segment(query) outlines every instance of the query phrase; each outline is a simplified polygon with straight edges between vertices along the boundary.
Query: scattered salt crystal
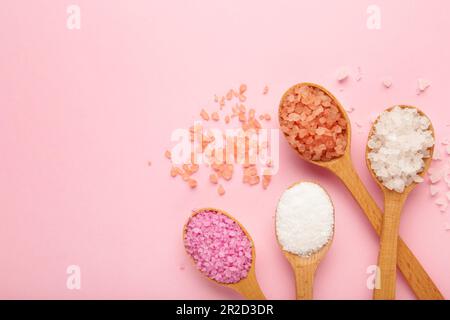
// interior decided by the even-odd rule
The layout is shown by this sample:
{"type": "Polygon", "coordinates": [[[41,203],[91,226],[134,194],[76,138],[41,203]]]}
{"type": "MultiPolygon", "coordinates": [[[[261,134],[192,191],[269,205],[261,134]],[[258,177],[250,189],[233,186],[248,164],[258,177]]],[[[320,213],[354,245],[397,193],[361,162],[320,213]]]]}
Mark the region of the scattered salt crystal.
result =
{"type": "Polygon", "coordinates": [[[286,190],[281,197],[278,204],[276,214],[276,227],[277,237],[281,245],[284,250],[301,256],[307,256],[315,252],[320,249],[329,242],[333,235],[334,231],[334,210],[333,205],[326,191],[317,184],[309,182],[301,182],[286,190]]]}
{"type": "Polygon", "coordinates": [[[349,108],[345,108],[346,112],[351,113],[355,110],[353,107],[347,107],[349,108]]]}
{"type": "Polygon", "coordinates": [[[387,88],[390,88],[392,85],[392,78],[390,77],[385,77],[382,81],[383,85],[387,88]]]}
{"type": "Polygon", "coordinates": [[[355,80],[359,82],[362,78],[362,72],[361,67],[357,67],[357,71],[355,76],[355,80]]]}
{"type": "Polygon", "coordinates": [[[424,159],[429,152],[429,150],[434,144],[434,139],[432,133],[429,129],[431,123],[427,117],[419,114],[415,108],[402,108],[398,106],[390,110],[382,113],[374,126],[374,131],[368,142],[368,146],[370,150],[368,157],[373,171],[382,184],[389,189],[401,193],[408,186],[415,181],[417,175],[424,170],[424,159]]]}
{"type": "Polygon", "coordinates": [[[441,176],[437,174],[431,174],[430,176],[429,174],[429,179],[432,184],[435,184],[441,180],[442,176],[441,176]]]}
{"type": "Polygon", "coordinates": [[[236,222],[227,216],[215,210],[203,209],[191,217],[186,226],[184,240],[185,248],[187,252],[193,259],[198,269],[208,277],[221,283],[236,283],[246,277],[252,265],[252,243],[246,234],[236,222]]]}
{"type": "Polygon", "coordinates": [[[440,143],[443,145],[449,145],[450,143],[449,139],[445,139],[440,143]]]}
{"type": "Polygon", "coordinates": [[[336,79],[340,82],[341,82],[347,79],[349,75],[349,68],[347,66],[343,66],[338,69],[336,75],[336,79]]]}
{"type": "Polygon", "coordinates": [[[420,94],[425,91],[429,88],[431,84],[430,83],[428,80],[421,78],[420,77],[417,81],[417,93],[420,94]]]}
{"type": "Polygon", "coordinates": [[[429,190],[432,197],[433,197],[439,193],[439,188],[433,185],[430,185],[429,190]]]}
{"type": "Polygon", "coordinates": [[[446,199],[446,198],[441,197],[441,198],[436,199],[434,203],[439,206],[446,206],[448,203],[446,199]]]}

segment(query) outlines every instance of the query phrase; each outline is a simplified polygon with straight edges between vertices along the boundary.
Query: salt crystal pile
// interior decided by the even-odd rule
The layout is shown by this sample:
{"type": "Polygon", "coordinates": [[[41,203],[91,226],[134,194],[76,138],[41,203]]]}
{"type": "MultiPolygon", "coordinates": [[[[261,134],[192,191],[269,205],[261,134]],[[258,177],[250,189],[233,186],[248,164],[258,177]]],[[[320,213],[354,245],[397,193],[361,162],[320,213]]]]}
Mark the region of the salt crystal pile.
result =
{"type": "MultiPolygon", "coordinates": [[[[267,113],[262,113],[258,115],[254,108],[249,108],[242,103],[247,100],[246,93],[248,88],[246,84],[241,84],[238,89],[229,89],[225,95],[221,96],[215,96],[214,100],[218,105],[219,109],[210,113],[203,107],[199,114],[201,118],[205,123],[211,121],[218,122],[222,118],[227,127],[233,128],[235,120],[246,135],[244,141],[235,139],[227,140],[224,134],[224,146],[219,148],[209,155],[205,153],[208,146],[214,146],[215,142],[215,137],[200,124],[189,127],[190,135],[190,139],[194,151],[191,152],[191,157],[183,164],[173,162],[172,158],[170,150],[165,152],[165,157],[172,161],[172,166],[170,170],[170,175],[174,178],[178,176],[193,189],[198,187],[198,182],[193,176],[202,169],[196,161],[196,158],[202,154],[209,159],[212,164],[210,168],[212,171],[208,180],[215,186],[217,185],[217,194],[223,196],[226,192],[224,186],[220,184],[220,180],[231,181],[234,171],[234,165],[237,164],[238,150],[244,150],[242,157],[246,160],[241,164],[244,172],[243,178],[243,182],[251,186],[255,186],[261,183],[263,189],[267,189],[271,182],[272,172],[267,165],[262,164],[257,167],[256,163],[251,163],[250,158],[250,151],[249,143],[251,134],[263,129],[262,121],[271,121],[271,115],[267,113]],[[226,150],[234,150],[231,161],[227,161],[226,150]],[[196,150],[194,147],[196,139],[200,145],[196,150]],[[230,107],[230,103],[235,105],[230,107]]],[[[255,148],[258,155],[270,149],[269,143],[266,145],[255,148]]],[[[269,87],[265,85],[263,95],[268,93],[269,87]]]]}
{"type": "Polygon", "coordinates": [[[221,283],[236,283],[247,276],[252,264],[252,242],[238,224],[231,218],[215,210],[211,210],[205,209],[192,216],[186,226],[184,242],[187,253],[192,257],[198,269],[208,277],[221,283]]]}
{"type": "Polygon", "coordinates": [[[418,183],[424,180],[418,174],[424,170],[424,158],[430,158],[430,149],[434,144],[434,140],[432,132],[430,129],[431,124],[428,118],[419,114],[416,108],[403,108],[396,106],[392,110],[383,112],[374,126],[374,131],[368,142],[368,147],[371,151],[369,152],[368,157],[372,170],[385,187],[400,193],[408,186],[414,182],[418,183]]]}
{"type": "Polygon", "coordinates": [[[295,148],[302,156],[308,160],[319,161],[328,161],[334,159],[343,155],[347,145],[347,121],[332,98],[319,88],[306,85],[299,85],[292,88],[288,91],[280,107],[280,126],[291,146],[295,148]]]}
{"type": "Polygon", "coordinates": [[[293,186],[284,192],[278,203],[276,215],[276,230],[278,240],[284,250],[302,256],[308,256],[317,251],[327,244],[333,236],[334,228],[334,209],[331,201],[326,191],[317,184],[309,182],[303,182],[293,186]]]}

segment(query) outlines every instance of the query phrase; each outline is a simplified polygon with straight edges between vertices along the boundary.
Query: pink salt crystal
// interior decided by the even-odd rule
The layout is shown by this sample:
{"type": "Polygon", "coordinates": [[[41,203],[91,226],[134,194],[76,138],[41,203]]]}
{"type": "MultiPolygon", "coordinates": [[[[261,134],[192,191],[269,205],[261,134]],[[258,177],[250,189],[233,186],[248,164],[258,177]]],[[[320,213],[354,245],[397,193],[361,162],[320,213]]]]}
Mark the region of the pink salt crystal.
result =
{"type": "Polygon", "coordinates": [[[289,121],[299,121],[300,119],[300,115],[295,113],[293,113],[289,115],[288,118],[289,121]]]}
{"type": "Polygon", "coordinates": [[[319,161],[327,161],[342,156],[345,152],[347,141],[347,121],[338,108],[332,98],[325,93],[321,89],[306,85],[299,85],[290,89],[281,105],[279,115],[280,127],[291,146],[295,149],[305,158],[309,160],[319,161]],[[325,149],[317,147],[323,145],[325,149]]]}
{"type": "Polygon", "coordinates": [[[263,94],[266,95],[269,91],[269,87],[266,85],[263,90],[263,94]]]}
{"type": "Polygon", "coordinates": [[[252,243],[245,233],[237,223],[226,215],[214,210],[203,210],[191,217],[186,227],[184,241],[185,247],[187,252],[193,259],[198,269],[208,277],[222,283],[236,283],[246,277],[252,265],[252,243]]]}
{"type": "Polygon", "coordinates": [[[340,67],[337,71],[336,75],[336,79],[340,82],[341,82],[347,79],[349,75],[349,68],[345,66],[344,67],[340,67]]]}

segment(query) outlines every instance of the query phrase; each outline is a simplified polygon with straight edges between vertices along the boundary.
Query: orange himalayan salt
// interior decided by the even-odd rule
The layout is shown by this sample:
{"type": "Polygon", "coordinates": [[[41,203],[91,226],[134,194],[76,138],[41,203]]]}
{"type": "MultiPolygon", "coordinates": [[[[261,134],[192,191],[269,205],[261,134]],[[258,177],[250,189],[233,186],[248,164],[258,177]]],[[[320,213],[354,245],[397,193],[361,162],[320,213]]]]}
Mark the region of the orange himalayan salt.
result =
{"type": "Polygon", "coordinates": [[[230,89],[226,95],[226,99],[229,100],[231,100],[233,97],[234,93],[232,89],[230,89]]]}
{"type": "Polygon", "coordinates": [[[189,179],[188,182],[189,187],[192,188],[196,188],[197,186],[197,181],[194,179],[189,179]]]}
{"type": "Polygon", "coordinates": [[[247,85],[245,84],[241,84],[239,88],[239,92],[241,95],[246,92],[247,88],[247,85]]]}
{"type": "Polygon", "coordinates": [[[228,115],[226,115],[224,119],[225,123],[228,124],[229,124],[230,120],[230,116],[228,115]]]}
{"type": "Polygon", "coordinates": [[[171,159],[171,152],[168,150],[166,150],[164,155],[166,155],[164,156],[168,159],[171,159]]]}
{"type": "Polygon", "coordinates": [[[262,185],[263,189],[267,189],[267,188],[269,185],[271,181],[271,175],[267,174],[264,174],[263,177],[262,181],[262,185]]]}
{"type": "Polygon", "coordinates": [[[200,113],[200,115],[203,120],[207,121],[209,120],[209,116],[207,112],[203,109],[202,109],[200,113]]]}
{"type": "Polygon", "coordinates": [[[219,114],[217,112],[213,112],[211,115],[212,120],[217,121],[219,121],[219,114]]]}
{"type": "Polygon", "coordinates": [[[265,115],[264,113],[264,120],[269,121],[271,120],[271,116],[270,115],[266,113],[265,115]]]}
{"type": "Polygon", "coordinates": [[[177,168],[173,166],[171,169],[170,174],[172,177],[176,177],[178,173],[178,169],[177,168]]]}
{"type": "Polygon", "coordinates": [[[223,186],[221,185],[219,185],[217,191],[220,196],[223,196],[225,194],[225,190],[223,186]]]}
{"type": "Polygon", "coordinates": [[[217,184],[218,182],[218,178],[216,174],[210,174],[209,179],[210,182],[214,184],[217,184]]]}
{"type": "Polygon", "coordinates": [[[347,146],[347,121],[344,116],[340,111],[334,100],[321,89],[306,85],[300,85],[290,89],[286,95],[280,107],[280,127],[291,146],[295,148],[302,156],[308,160],[319,161],[328,161],[339,157],[343,155],[347,146]]]}

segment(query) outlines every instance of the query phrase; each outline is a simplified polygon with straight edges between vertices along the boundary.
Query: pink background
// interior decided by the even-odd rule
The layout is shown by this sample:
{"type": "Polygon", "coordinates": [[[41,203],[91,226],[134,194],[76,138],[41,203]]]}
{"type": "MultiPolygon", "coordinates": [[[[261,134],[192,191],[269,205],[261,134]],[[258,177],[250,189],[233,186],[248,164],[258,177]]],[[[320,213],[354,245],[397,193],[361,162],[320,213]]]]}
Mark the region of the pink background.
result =
{"type": "MultiPolygon", "coordinates": [[[[378,241],[362,211],[334,176],[299,160],[282,138],[280,148],[281,170],[267,191],[242,185],[238,175],[226,187],[227,195],[221,198],[206,180],[206,169],[197,190],[192,191],[183,183],[169,177],[170,164],[162,153],[171,146],[170,135],[174,129],[190,127],[202,106],[212,110],[214,93],[221,94],[243,82],[249,86],[249,103],[259,111],[275,114],[280,95],[293,84],[304,81],[317,82],[329,88],[345,105],[357,109],[349,116],[364,125],[360,130],[353,124],[353,157],[359,173],[378,202],[380,193],[365,167],[363,150],[369,126],[369,114],[376,114],[397,103],[417,105],[433,120],[439,140],[450,136],[448,103],[450,64],[450,48],[448,40],[450,2],[445,0],[419,1],[403,0],[279,1],[214,1],[82,0],[72,1],[81,7],[81,31],[71,31],[66,28],[66,7],[73,2],[50,0],[3,0],[0,7],[0,298],[149,298],[232,299],[240,296],[208,281],[190,265],[181,241],[182,227],[192,208],[208,206],[221,208],[233,214],[251,233],[257,249],[257,275],[263,290],[270,299],[294,298],[293,276],[275,241],[273,215],[277,199],[287,186],[299,179],[316,179],[327,188],[336,205],[336,234],[332,248],[317,273],[314,296],[319,299],[371,299],[372,293],[366,286],[366,268],[377,261],[378,241]],[[341,85],[335,81],[335,71],[342,65],[361,68],[364,76],[359,83],[352,79],[341,85]],[[81,266],[81,290],[67,290],[66,285],[66,267],[72,264],[81,266]],[[368,30],[366,8],[374,2],[382,9],[381,30],[368,30]],[[433,85],[418,97],[415,91],[417,77],[429,79],[433,85]],[[388,91],[380,84],[383,76],[392,76],[394,85],[388,91]],[[267,97],[260,94],[265,83],[271,88],[267,97]]],[[[427,185],[420,185],[409,198],[402,219],[401,234],[446,297],[450,297],[450,232],[443,227],[450,219],[448,212],[441,214],[429,196],[427,185]]],[[[398,285],[398,298],[410,299],[415,297],[401,278],[398,285]]]]}

